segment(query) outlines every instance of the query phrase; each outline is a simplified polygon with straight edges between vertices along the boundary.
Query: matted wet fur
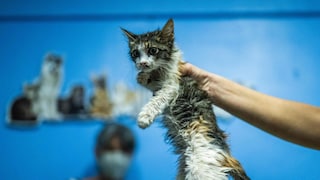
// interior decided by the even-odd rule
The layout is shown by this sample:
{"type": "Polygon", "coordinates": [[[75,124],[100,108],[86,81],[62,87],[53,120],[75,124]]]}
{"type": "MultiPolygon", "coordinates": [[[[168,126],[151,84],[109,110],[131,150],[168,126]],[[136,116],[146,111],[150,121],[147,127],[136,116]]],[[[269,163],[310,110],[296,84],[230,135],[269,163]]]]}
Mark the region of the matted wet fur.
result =
{"type": "Polygon", "coordinates": [[[162,29],[139,35],[134,34],[124,29],[122,29],[129,40],[130,55],[139,72],[137,78],[138,83],[151,90],[155,94],[142,109],[138,116],[138,124],[141,128],[145,128],[151,125],[155,118],[160,114],[164,115],[162,122],[164,126],[168,129],[166,136],[167,140],[174,146],[175,153],[179,155],[178,163],[179,165],[178,170],[177,179],[198,180],[227,180],[229,175],[238,180],[248,180],[249,178],[246,174],[238,161],[231,156],[224,132],[217,126],[215,115],[212,108],[212,105],[205,92],[199,89],[197,83],[189,77],[182,77],[179,72],[179,66],[183,63],[180,50],[174,45],[174,27],[173,20],[170,19],[162,29]]]}

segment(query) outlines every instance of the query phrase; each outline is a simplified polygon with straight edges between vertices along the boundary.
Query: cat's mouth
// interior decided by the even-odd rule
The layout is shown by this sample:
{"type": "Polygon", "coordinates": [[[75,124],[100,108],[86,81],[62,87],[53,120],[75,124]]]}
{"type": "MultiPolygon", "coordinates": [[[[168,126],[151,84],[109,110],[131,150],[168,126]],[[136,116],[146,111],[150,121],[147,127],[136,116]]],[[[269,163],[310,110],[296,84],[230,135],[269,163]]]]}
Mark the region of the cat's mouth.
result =
{"type": "Polygon", "coordinates": [[[149,72],[155,69],[154,68],[152,65],[153,64],[138,64],[137,66],[138,70],[146,72],[149,72]]]}

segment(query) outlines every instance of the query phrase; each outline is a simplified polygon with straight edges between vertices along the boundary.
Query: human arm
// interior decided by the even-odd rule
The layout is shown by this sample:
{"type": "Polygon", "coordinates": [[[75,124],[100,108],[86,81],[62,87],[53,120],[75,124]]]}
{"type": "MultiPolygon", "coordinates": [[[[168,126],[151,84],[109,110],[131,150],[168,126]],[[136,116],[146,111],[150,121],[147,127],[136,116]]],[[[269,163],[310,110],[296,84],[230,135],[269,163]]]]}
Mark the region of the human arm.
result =
{"type": "Polygon", "coordinates": [[[201,89],[207,92],[212,102],[216,105],[224,109],[230,113],[259,128],[274,135],[291,142],[315,149],[320,149],[320,108],[306,104],[282,99],[270,96],[240,85],[227,79],[212,73],[207,72],[189,63],[181,64],[181,74],[191,76],[197,81],[201,89]]]}

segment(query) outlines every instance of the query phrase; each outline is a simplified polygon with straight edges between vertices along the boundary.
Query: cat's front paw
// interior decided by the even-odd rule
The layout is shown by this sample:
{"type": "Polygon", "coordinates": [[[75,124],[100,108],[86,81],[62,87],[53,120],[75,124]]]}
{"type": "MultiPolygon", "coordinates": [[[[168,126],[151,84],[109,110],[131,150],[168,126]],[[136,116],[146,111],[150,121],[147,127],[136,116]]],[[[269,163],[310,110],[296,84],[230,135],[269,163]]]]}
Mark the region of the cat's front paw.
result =
{"type": "Polygon", "coordinates": [[[148,128],[146,127],[150,126],[153,121],[154,118],[150,115],[142,112],[140,114],[139,112],[138,119],[138,126],[143,129],[148,128]]]}
{"type": "Polygon", "coordinates": [[[151,80],[150,78],[150,74],[145,72],[139,72],[137,76],[137,82],[140,84],[145,86],[149,84],[151,80]]]}

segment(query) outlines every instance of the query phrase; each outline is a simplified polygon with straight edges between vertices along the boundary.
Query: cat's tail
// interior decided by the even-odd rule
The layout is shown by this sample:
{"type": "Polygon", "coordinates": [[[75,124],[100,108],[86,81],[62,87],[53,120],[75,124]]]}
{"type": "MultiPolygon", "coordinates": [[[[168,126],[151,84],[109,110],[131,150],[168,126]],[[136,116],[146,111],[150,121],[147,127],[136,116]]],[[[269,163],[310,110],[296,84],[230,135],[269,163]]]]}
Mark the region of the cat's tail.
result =
{"type": "Polygon", "coordinates": [[[226,156],[224,163],[223,161],[223,166],[231,168],[231,169],[228,173],[229,175],[233,177],[234,180],[250,180],[250,179],[247,175],[240,163],[237,160],[230,156],[228,156],[227,158],[226,156]]]}

